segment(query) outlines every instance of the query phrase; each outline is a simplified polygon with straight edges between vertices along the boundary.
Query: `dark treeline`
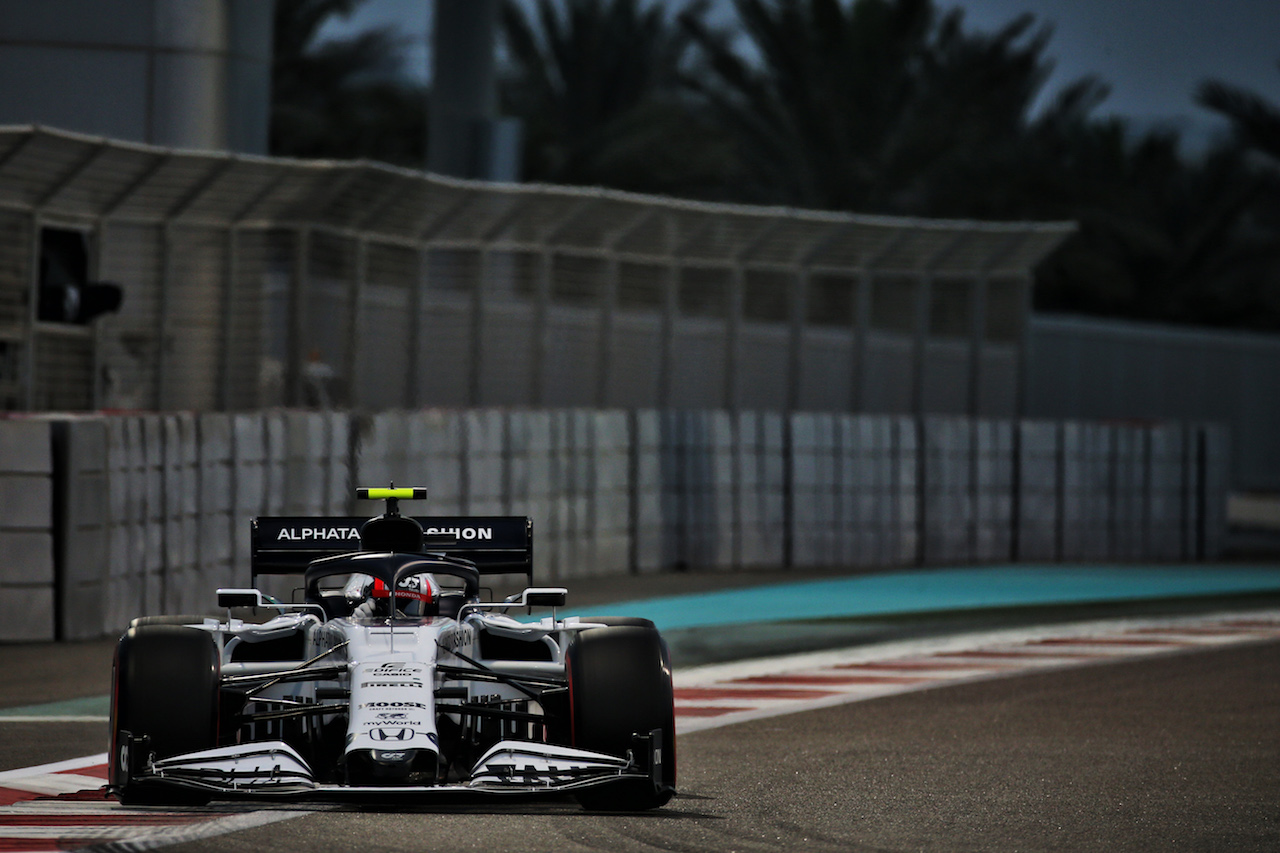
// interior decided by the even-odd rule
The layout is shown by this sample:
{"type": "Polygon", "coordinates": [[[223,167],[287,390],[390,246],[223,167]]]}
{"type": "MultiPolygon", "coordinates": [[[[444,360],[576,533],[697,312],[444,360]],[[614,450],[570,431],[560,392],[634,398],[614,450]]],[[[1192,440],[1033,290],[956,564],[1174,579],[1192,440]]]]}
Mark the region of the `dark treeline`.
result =
{"type": "Polygon", "coordinates": [[[426,92],[403,72],[402,45],[389,30],[371,30],[351,39],[318,41],[319,30],[331,17],[348,15],[365,0],[276,0],[274,26],[272,104],[269,140],[271,154],[290,157],[348,159],[363,158],[421,168],[426,156],[426,92]]]}
{"type": "MultiPolygon", "coordinates": [[[[960,11],[941,12],[931,0],[734,0],[732,17],[710,16],[706,0],[664,4],[639,0],[504,0],[502,109],[525,124],[524,176],[527,180],[608,187],[689,198],[928,217],[1076,221],[1080,231],[1037,270],[1036,308],[1165,322],[1280,330],[1280,109],[1226,81],[1206,81],[1187,101],[1217,112],[1232,131],[1207,151],[1186,152],[1176,130],[1138,131],[1122,119],[1097,115],[1108,94],[1106,83],[1091,77],[1072,82],[1050,103],[1032,111],[1052,68],[1050,27],[1027,14],[990,33],[967,30],[960,11]]],[[[426,93],[404,81],[393,35],[381,31],[315,46],[314,33],[328,16],[347,13],[362,0],[278,0],[273,153],[293,156],[367,157],[419,168],[425,160],[426,93]]]]}

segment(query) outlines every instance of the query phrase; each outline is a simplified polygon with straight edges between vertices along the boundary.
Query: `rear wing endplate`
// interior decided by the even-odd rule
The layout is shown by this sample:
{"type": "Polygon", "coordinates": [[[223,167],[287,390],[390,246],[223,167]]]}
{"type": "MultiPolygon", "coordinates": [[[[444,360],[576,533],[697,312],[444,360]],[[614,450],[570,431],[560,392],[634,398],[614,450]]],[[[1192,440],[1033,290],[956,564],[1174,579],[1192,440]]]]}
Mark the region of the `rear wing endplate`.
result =
{"type": "MultiPolygon", "coordinates": [[[[466,517],[417,517],[424,533],[424,553],[443,554],[472,562],[482,575],[523,573],[532,584],[533,564],[533,539],[531,518],[517,516],[470,516],[466,517]]],[[[260,517],[251,521],[251,572],[254,586],[259,575],[301,574],[310,562],[325,557],[361,550],[360,528],[369,519],[364,517],[260,517]]]]}

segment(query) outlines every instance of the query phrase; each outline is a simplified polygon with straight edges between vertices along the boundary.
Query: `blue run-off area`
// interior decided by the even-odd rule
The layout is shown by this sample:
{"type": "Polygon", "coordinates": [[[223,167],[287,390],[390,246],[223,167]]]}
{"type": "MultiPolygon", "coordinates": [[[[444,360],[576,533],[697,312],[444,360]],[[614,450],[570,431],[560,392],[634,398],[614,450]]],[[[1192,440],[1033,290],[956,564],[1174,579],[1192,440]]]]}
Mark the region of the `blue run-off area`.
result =
{"type": "Polygon", "coordinates": [[[621,602],[567,611],[563,615],[622,615],[650,618],[661,631],[767,622],[848,618],[1026,606],[1077,604],[1207,597],[1280,591],[1280,565],[1258,566],[1205,565],[1187,566],[1135,566],[1067,565],[1059,566],[1007,566],[903,571],[621,602]]]}

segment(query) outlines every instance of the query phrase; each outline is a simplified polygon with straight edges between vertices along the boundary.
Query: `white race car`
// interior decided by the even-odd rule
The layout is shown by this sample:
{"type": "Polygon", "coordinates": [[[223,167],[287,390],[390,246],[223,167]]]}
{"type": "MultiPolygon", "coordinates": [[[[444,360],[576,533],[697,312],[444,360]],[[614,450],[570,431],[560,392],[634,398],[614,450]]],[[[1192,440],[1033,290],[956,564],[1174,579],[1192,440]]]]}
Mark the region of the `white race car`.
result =
{"type": "Polygon", "coordinates": [[[529,586],[503,601],[481,601],[483,575],[520,572],[532,580],[532,524],[524,517],[409,518],[398,511],[399,500],[426,498],[425,488],[359,489],[361,499],[386,500],[386,513],[372,519],[270,517],[253,521],[252,588],[217,590],[226,619],[167,615],[135,619],[118,643],[113,676],[109,788],[126,804],[202,802],[227,796],[433,798],[571,793],[587,809],[635,810],[661,807],[674,793],[676,770],[671,668],[666,644],[648,619],[556,617],[567,591],[529,586]],[[288,604],[257,589],[259,575],[301,574],[301,586],[288,604]],[[551,607],[541,621],[521,622],[507,612],[551,607]],[[234,607],[272,614],[266,621],[233,618],[234,607]]]}

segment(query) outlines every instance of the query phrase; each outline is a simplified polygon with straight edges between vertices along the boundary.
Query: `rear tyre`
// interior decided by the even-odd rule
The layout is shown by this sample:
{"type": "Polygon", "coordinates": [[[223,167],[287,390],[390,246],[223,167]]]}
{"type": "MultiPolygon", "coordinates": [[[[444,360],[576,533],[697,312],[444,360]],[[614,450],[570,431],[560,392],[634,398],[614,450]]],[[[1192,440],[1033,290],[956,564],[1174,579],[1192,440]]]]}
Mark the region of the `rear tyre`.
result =
{"type": "Polygon", "coordinates": [[[676,778],[676,754],[673,699],[670,664],[666,646],[657,630],[641,625],[614,625],[580,632],[566,654],[569,683],[571,744],[579,748],[621,756],[633,747],[632,736],[660,729],[663,737],[660,774],[662,789],[657,791],[649,780],[626,780],[578,792],[577,799],[587,809],[629,811],[652,809],[665,804],[673,794],[676,778]]]}
{"type": "Polygon", "coordinates": [[[113,696],[111,722],[110,783],[124,805],[147,804],[203,803],[211,799],[208,793],[129,779],[129,745],[123,733],[150,738],[146,749],[158,759],[215,747],[218,741],[219,655],[213,636],[208,632],[171,624],[144,624],[129,628],[118,644],[113,672],[113,696]]]}

